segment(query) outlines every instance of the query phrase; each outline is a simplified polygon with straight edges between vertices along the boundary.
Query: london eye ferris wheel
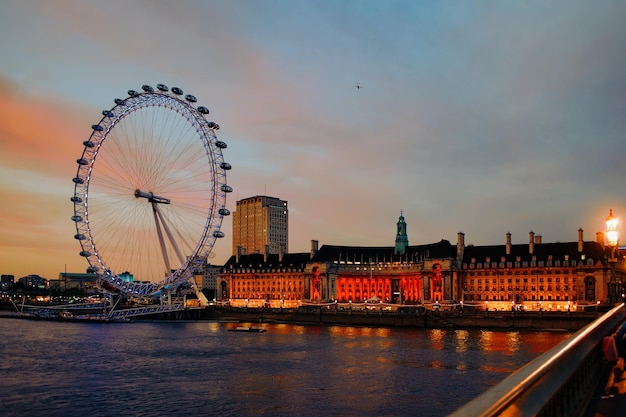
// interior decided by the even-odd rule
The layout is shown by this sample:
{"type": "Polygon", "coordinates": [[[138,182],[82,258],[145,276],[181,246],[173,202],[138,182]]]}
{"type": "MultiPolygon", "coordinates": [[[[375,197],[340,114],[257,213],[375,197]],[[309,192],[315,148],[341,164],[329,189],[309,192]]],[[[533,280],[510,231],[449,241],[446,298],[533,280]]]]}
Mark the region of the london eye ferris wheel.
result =
{"type": "Polygon", "coordinates": [[[224,161],[222,150],[226,148],[226,143],[218,139],[215,132],[220,126],[204,117],[210,112],[206,107],[197,105],[197,97],[183,92],[180,88],[158,84],[155,88],[144,84],[141,91],[129,90],[127,99],[115,99],[115,106],[102,112],[101,120],[92,126],[92,133],[84,146],[74,181],[74,193],[71,199],[74,205],[75,238],[81,245],[80,255],[90,263],[86,271],[99,274],[101,286],[108,290],[135,297],[151,297],[163,290],[171,290],[186,282],[195,287],[193,275],[198,272],[211,254],[215,241],[225,235],[220,229],[223,217],[231,214],[225,206],[226,194],[233,190],[226,182],[226,172],[232,166],[224,161]]]}

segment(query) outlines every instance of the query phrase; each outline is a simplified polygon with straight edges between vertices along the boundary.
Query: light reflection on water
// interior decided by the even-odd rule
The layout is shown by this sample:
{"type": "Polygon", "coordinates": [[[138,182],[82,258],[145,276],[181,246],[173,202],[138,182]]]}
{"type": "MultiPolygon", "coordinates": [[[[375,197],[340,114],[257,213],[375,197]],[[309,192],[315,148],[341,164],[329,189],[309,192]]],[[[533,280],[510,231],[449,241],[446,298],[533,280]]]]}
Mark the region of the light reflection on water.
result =
{"type": "Polygon", "coordinates": [[[534,357],[568,337],[566,333],[501,332],[470,330],[441,330],[306,326],[283,324],[263,324],[267,333],[228,332],[239,323],[204,322],[101,324],[42,322],[2,319],[0,323],[0,416],[42,415],[49,416],[109,416],[122,415],[155,416],[247,415],[262,416],[392,416],[415,415],[440,416],[448,414],[534,357]]]}

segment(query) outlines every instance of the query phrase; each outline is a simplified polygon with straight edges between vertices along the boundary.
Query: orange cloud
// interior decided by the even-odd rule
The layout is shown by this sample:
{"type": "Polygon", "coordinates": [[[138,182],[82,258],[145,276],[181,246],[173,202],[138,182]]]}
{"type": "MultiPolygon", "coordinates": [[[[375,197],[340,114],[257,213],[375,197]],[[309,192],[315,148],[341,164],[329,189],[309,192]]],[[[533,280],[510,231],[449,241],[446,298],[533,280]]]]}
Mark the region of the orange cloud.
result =
{"type": "Polygon", "coordinates": [[[0,78],[0,84],[7,87],[0,90],[0,193],[2,200],[0,211],[0,273],[12,274],[18,277],[34,273],[50,278],[56,277],[65,263],[81,272],[86,266],[84,260],[78,257],[79,245],[73,240],[72,207],[68,197],[72,194],[72,177],[76,171],[75,159],[80,155],[82,138],[90,133],[89,127],[80,127],[82,115],[80,111],[74,113],[71,105],[60,100],[35,98],[20,94],[14,86],[0,78]]]}
{"type": "Polygon", "coordinates": [[[67,172],[68,165],[73,169],[71,155],[80,155],[81,137],[87,136],[90,132],[88,127],[79,130],[72,121],[65,119],[55,112],[54,107],[44,103],[32,103],[16,100],[6,96],[0,96],[0,147],[1,151],[0,160],[4,166],[47,172],[51,170],[67,172]]]}

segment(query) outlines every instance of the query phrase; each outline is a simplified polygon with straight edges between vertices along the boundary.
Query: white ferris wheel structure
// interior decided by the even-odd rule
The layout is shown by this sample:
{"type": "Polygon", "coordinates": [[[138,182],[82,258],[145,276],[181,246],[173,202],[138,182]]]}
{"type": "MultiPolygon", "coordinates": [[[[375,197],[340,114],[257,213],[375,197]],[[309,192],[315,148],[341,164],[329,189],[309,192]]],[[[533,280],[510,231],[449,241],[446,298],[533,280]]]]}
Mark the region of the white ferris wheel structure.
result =
{"type": "Polygon", "coordinates": [[[226,173],[232,166],[224,161],[222,150],[228,146],[215,135],[219,125],[206,119],[209,109],[197,105],[197,97],[183,92],[180,88],[158,84],[155,88],[143,84],[141,91],[129,90],[127,99],[115,99],[115,106],[102,112],[101,120],[92,126],[92,132],[77,162],[78,168],[74,181],[74,193],[71,199],[75,208],[72,220],[76,226],[75,238],[81,245],[80,255],[88,261],[87,272],[98,274],[101,287],[105,290],[136,298],[154,298],[166,292],[171,293],[182,285],[196,290],[201,300],[207,301],[197,289],[193,275],[200,273],[212,252],[215,242],[225,234],[220,230],[223,218],[231,214],[225,206],[226,196],[233,189],[226,183],[226,173]]]}

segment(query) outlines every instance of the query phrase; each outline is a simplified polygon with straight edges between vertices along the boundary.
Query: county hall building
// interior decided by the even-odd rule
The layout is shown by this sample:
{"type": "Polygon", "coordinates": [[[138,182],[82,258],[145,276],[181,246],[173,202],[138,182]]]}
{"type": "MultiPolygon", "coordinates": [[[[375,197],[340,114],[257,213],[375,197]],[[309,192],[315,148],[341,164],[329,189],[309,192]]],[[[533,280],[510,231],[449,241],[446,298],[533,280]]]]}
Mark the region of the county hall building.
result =
{"type": "MultiPolygon", "coordinates": [[[[286,253],[286,228],[279,242],[264,241],[265,251],[243,249],[239,244],[217,277],[217,298],[234,306],[261,307],[296,307],[306,303],[346,303],[355,306],[367,303],[378,303],[392,306],[407,305],[423,305],[430,307],[456,308],[463,306],[494,310],[518,309],[563,311],[592,306],[609,299],[611,274],[620,274],[620,269],[610,263],[603,233],[598,233],[595,241],[583,241],[583,229],[578,230],[578,240],[562,243],[543,243],[541,237],[530,231],[528,243],[513,245],[511,233],[507,233],[503,244],[486,246],[465,245],[465,235],[458,232],[456,245],[446,240],[422,245],[409,245],[405,216],[401,214],[396,224],[395,245],[377,247],[324,245],[318,247],[318,241],[312,240],[310,252],[286,253]]],[[[276,199],[277,205],[286,215],[286,202],[276,199]]],[[[254,235],[239,228],[239,236],[254,235]]],[[[258,195],[255,199],[262,206],[264,199],[258,195]]],[[[282,229],[287,223],[280,219],[282,229]]]]}

